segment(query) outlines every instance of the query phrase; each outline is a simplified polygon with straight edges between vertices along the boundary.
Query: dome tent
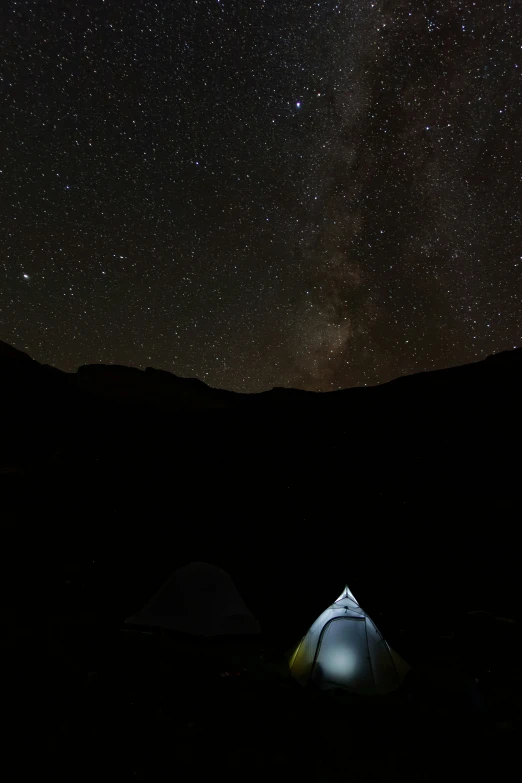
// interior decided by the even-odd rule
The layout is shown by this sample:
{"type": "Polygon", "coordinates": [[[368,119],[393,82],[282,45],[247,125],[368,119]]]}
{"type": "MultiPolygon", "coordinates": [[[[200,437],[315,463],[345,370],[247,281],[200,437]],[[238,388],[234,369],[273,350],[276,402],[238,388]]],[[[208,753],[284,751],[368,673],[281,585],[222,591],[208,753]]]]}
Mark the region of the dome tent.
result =
{"type": "Polygon", "coordinates": [[[125,620],[125,625],[152,627],[157,627],[194,636],[207,638],[224,636],[255,635],[260,634],[260,626],[247,607],[237,590],[230,576],[217,566],[202,562],[192,562],[172,574],[165,584],[139,612],[125,620]]]}
{"type": "Polygon", "coordinates": [[[312,682],[322,689],[343,688],[359,694],[385,694],[398,688],[409,667],[387,643],[371,619],[358,604],[347,585],[339,598],[316,619],[291,656],[290,663],[291,674],[302,684],[312,682]]]}

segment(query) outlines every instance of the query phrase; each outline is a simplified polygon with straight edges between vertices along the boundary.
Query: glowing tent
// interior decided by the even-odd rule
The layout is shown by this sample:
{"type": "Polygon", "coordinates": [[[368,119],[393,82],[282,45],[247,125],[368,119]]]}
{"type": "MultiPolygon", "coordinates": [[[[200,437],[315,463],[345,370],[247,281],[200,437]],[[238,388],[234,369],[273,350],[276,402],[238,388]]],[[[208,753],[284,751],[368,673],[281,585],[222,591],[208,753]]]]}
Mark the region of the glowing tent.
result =
{"type": "Polygon", "coordinates": [[[143,609],[125,621],[127,625],[163,628],[172,631],[203,637],[210,637],[246,635],[256,635],[260,633],[259,624],[250,612],[238,592],[230,576],[218,567],[207,563],[193,562],[176,571],[143,609]]]}
{"type": "Polygon", "coordinates": [[[341,687],[360,694],[385,694],[398,688],[409,667],[387,643],[371,619],[359,605],[349,588],[345,587],[340,597],[316,619],[294,652],[290,660],[291,674],[303,684],[310,682],[323,689],[341,687]]]}

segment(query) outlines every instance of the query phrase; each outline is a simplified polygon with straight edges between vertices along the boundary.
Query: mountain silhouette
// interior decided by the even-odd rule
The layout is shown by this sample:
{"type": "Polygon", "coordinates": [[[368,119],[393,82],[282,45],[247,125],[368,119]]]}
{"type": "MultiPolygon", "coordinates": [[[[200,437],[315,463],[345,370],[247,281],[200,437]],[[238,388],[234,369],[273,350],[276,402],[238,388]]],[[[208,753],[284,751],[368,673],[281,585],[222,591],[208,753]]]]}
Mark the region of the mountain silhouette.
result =
{"type": "Polygon", "coordinates": [[[250,506],[249,489],[255,498],[273,498],[276,507],[284,502],[303,503],[313,495],[320,507],[332,502],[344,504],[357,483],[373,494],[387,486],[395,493],[408,481],[408,503],[417,495],[425,503],[424,484],[443,472],[455,471],[462,486],[487,469],[505,483],[521,433],[522,348],[497,354],[473,364],[402,377],[380,386],[321,393],[279,388],[256,394],[242,394],[209,387],[200,380],[183,378],[151,367],[145,370],[115,365],[86,365],[71,374],[40,363],[9,345],[0,342],[1,408],[4,422],[0,447],[0,471],[5,474],[26,475],[36,479],[67,477],[67,482],[82,482],[81,496],[90,487],[113,481],[129,484],[155,480],[160,492],[193,493],[200,503],[211,504],[213,495],[250,506]]]}
{"type": "Polygon", "coordinates": [[[103,401],[148,407],[168,412],[221,408],[249,411],[266,409],[297,408],[329,410],[367,404],[371,401],[381,405],[392,401],[396,404],[426,401],[430,399],[456,404],[464,399],[473,402],[499,394],[507,398],[522,391],[522,348],[495,354],[475,363],[401,377],[381,385],[324,392],[316,392],[277,387],[265,392],[245,394],[214,388],[195,378],[182,378],[166,371],[149,367],[144,370],[118,365],[93,364],[79,367],[76,373],[68,373],[35,361],[27,354],[0,340],[0,369],[4,394],[11,405],[19,406],[22,398],[34,404],[51,394],[68,395],[71,402],[81,397],[84,403],[99,404],[103,401]]]}

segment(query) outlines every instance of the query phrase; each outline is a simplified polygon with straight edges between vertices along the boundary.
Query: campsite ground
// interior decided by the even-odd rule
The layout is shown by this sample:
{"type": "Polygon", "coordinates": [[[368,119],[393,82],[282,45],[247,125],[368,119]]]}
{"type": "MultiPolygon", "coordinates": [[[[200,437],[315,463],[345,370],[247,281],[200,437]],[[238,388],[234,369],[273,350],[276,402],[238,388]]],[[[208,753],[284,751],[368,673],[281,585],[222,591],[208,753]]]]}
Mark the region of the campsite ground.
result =
{"type": "Polygon", "coordinates": [[[305,780],[341,775],[354,781],[383,780],[383,776],[410,781],[450,779],[514,779],[520,745],[522,676],[518,662],[510,660],[507,687],[497,679],[483,685],[484,704],[474,701],[469,675],[453,645],[413,651],[416,676],[397,697],[366,701],[341,693],[304,690],[289,677],[283,652],[271,643],[195,644],[160,635],[129,632],[93,613],[49,617],[49,643],[52,697],[49,732],[53,778],[67,780],[90,780],[101,775],[114,779],[169,780],[180,774],[202,779],[236,775],[252,779],[292,775],[305,780]]]}
{"type": "MultiPolygon", "coordinates": [[[[47,608],[52,694],[50,722],[51,768],[56,780],[90,780],[103,774],[114,779],[170,780],[176,775],[200,778],[232,776],[321,778],[333,776],[365,781],[387,778],[418,780],[515,778],[521,738],[522,673],[520,652],[517,553],[507,542],[509,520],[515,519],[518,499],[514,480],[481,480],[477,469],[470,484],[453,465],[448,479],[437,460],[405,473],[404,461],[375,484],[375,462],[367,458],[342,469],[331,463],[320,482],[278,471],[263,485],[258,475],[216,467],[203,492],[177,477],[165,482],[163,493],[149,481],[141,494],[129,478],[90,485],[83,492],[72,486],[67,496],[60,477],[48,482],[37,503],[52,510],[54,549],[48,562],[53,585],[47,608]],[[284,654],[343,589],[345,580],[393,647],[414,667],[407,690],[396,699],[365,703],[342,694],[304,691],[288,677],[284,654]],[[263,648],[185,649],[156,634],[139,636],[122,632],[123,620],[147,601],[174,569],[191,560],[212,561],[228,571],[265,632],[263,648]],[[479,609],[517,621],[503,624],[504,639],[488,623],[472,630],[466,627],[467,612],[479,609]],[[477,519],[491,520],[496,536],[477,534],[477,519]],[[221,677],[221,672],[244,670],[239,677],[221,677]],[[473,692],[473,678],[480,677],[480,693],[473,692]],[[452,476],[457,477],[462,490],[456,496],[452,476]]],[[[42,518],[37,504],[32,518],[42,518]]]]}
{"type": "Polygon", "coordinates": [[[130,373],[115,369],[115,383],[93,394],[74,378],[19,356],[3,365],[4,420],[0,448],[3,602],[2,650],[8,672],[21,665],[33,671],[41,643],[34,617],[42,592],[32,575],[44,572],[49,654],[51,776],[73,782],[95,778],[161,780],[179,775],[217,778],[235,771],[244,778],[290,775],[318,779],[333,775],[354,780],[479,778],[511,780],[518,771],[521,718],[520,589],[520,554],[515,539],[520,516],[520,354],[518,350],[466,369],[403,379],[379,390],[351,391],[304,405],[302,392],[277,391],[251,400],[232,415],[215,415],[192,391],[195,385],[149,372],[140,396],[117,382],[130,373]],[[340,694],[303,691],[288,678],[283,654],[339,594],[346,582],[392,646],[414,667],[408,686],[398,699],[365,703],[340,694]],[[157,635],[140,638],[122,633],[123,619],[139,609],[175,569],[192,560],[212,562],[227,570],[263,629],[265,650],[183,650],[157,635]],[[38,568],[30,561],[35,541],[42,540],[38,568]],[[490,613],[470,623],[467,612],[479,609],[490,613]],[[244,670],[239,677],[220,677],[223,671],[244,670]],[[513,618],[517,623],[497,622],[495,617],[513,618]]]}

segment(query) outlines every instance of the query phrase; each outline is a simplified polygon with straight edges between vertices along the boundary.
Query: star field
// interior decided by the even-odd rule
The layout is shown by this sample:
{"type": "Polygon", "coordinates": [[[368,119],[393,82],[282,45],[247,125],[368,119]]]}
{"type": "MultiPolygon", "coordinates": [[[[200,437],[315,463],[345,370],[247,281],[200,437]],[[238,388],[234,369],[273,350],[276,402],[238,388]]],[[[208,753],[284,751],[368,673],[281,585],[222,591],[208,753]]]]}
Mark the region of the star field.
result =
{"type": "Polygon", "coordinates": [[[392,2],[269,0],[120,1],[8,0],[0,10],[3,55],[0,67],[3,118],[0,127],[0,337],[42,361],[67,370],[97,362],[157,367],[242,392],[286,385],[321,390],[383,382],[402,374],[470,362],[522,344],[522,99],[522,15],[516,2],[392,2]]]}

